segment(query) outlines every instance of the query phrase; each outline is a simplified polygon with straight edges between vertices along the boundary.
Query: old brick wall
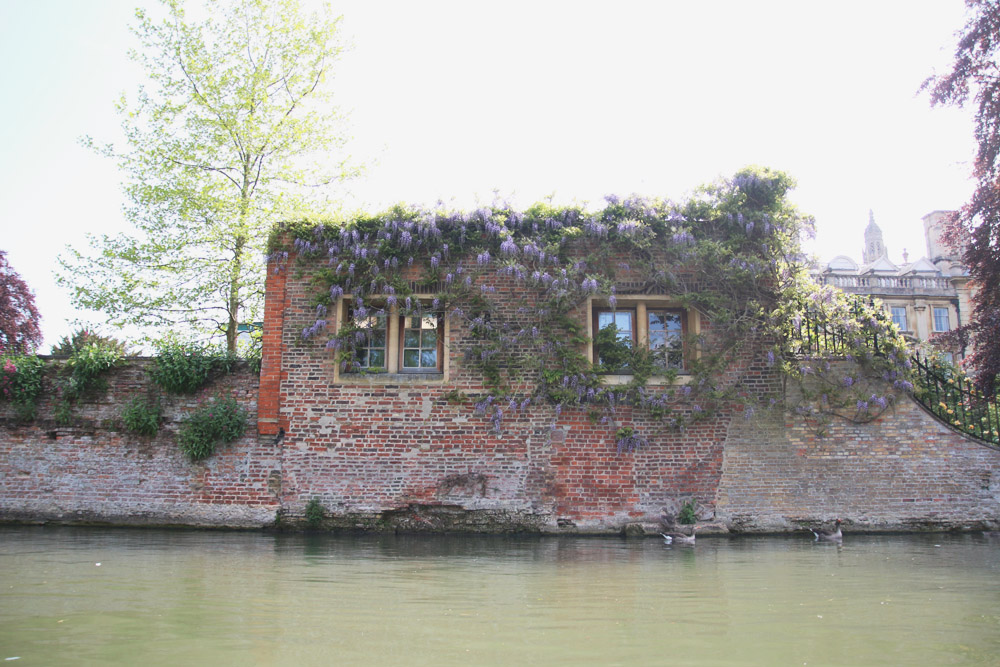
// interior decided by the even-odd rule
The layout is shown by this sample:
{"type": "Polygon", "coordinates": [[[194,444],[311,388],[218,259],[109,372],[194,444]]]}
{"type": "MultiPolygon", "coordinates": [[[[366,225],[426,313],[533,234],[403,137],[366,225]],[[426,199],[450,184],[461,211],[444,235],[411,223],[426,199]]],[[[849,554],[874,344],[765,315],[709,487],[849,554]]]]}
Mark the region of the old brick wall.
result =
{"type": "Polygon", "coordinates": [[[1000,526],[1000,451],[951,430],[925,411],[911,397],[904,396],[888,411],[872,423],[858,424],[843,420],[834,421],[821,437],[802,420],[779,413],[761,416],[751,422],[735,422],[726,444],[723,471],[716,508],[719,518],[744,531],[784,531],[841,518],[850,530],[994,529],[1000,526]]]}
{"type": "MultiPolygon", "coordinates": [[[[310,501],[321,502],[333,526],[495,530],[616,531],[629,523],[644,523],[653,528],[664,510],[675,511],[682,501],[692,499],[711,512],[722,473],[724,442],[734,416],[743,419],[740,405],[727,405],[683,432],[668,427],[644,411],[620,406],[605,424],[587,408],[566,407],[558,413],[552,405],[535,404],[525,410],[507,408],[499,433],[484,415],[476,415],[472,404],[485,393],[483,378],[467,357],[471,335],[461,318],[450,319],[447,345],[448,371],[445,378],[335,375],[335,354],[324,345],[337,326],[338,307],[329,309],[325,334],[306,340],[301,332],[315,322],[318,287],[311,282],[309,263],[296,263],[294,256],[281,270],[269,272],[265,332],[272,337],[265,347],[261,386],[278,386],[276,402],[261,400],[261,431],[284,429],[281,502],[288,515],[301,517],[310,501]],[[630,426],[649,439],[648,445],[635,452],[618,454],[614,434],[620,426],[630,426]],[[470,398],[466,403],[448,402],[457,393],[470,398]]],[[[500,319],[518,320],[518,309],[531,308],[531,295],[512,278],[493,275],[479,277],[500,304],[500,319]]],[[[762,364],[755,371],[761,389],[781,386],[773,373],[762,364]]],[[[750,345],[740,364],[753,364],[750,345]]],[[[702,332],[711,337],[711,322],[702,321],[702,332]]],[[[530,395],[533,386],[528,381],[520,389],[530,395]]],[[[681,410],[697,409],[694,404],[682,405],[681,410]]],[[[581,308],[581,323],[588,316],[581,308]]]]}
{"type": "Polygon", "coordinates": [[[165,422],[154,438],[137,437],[114,427],[123,406],[133,397],[156,393],[146,375],[149,360],[137,360],[109,374],[109,392],[95,399],[82,401],[76,406],[73,422],[65,426],[55,423],[53,382],[58,362],[50,360],[46,378],[47,398],[40,403],[36,421],[18,424],[10,404],[0,402],[0,520],[97,522],[120,524],[255,527],[273,522],[278,505],[275,493],[280,480],[278,450],[271,437],[259,438],[256,429],[258,376],[245,370],[219,378],[191,397],[161,396],[165,422]],[[219,394],[233,395],[249,413],[250,423],[242,439],[221,447],[216,454],[204,462],[190,463],[175,444],[174,436],[183,416],[204,400],[219,394]]]}

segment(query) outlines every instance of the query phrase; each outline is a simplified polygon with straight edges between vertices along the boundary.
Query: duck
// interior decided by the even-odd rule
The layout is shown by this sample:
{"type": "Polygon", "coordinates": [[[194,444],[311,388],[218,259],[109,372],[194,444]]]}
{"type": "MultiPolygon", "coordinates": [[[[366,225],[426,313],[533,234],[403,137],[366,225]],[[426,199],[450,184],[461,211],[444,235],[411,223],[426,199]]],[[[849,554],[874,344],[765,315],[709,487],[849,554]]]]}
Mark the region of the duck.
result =
{"type": "Polygon", "coordinates": [[[830,530],[818,528],[809,528],[814,535],[816,541],[824,540],[825,541],[842,541],[842,536],[841,525],[842,521],[838,518],[835,522],[835,530],[830,530]]]}
{"type": "Polygon", "coordinates": [[[690,545],[694,545],[696,540],[695,534],[696,528],[692,526],[692,532],[690,536],[683,533],[661,533],[662,538],[663,537],[666,544],[690,545]]]}

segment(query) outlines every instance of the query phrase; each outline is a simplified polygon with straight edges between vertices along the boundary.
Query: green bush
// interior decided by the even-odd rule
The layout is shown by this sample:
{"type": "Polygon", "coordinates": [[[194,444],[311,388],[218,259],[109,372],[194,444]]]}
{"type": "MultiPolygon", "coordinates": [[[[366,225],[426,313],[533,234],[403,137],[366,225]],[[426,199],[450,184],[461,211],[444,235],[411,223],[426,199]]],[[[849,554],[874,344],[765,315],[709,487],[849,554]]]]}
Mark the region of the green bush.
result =
{"type": "Polygon", "coordinates": [[[682,506],[678,515],[678,521],[683,525],[691,525],[697,523],[697,518],[695,504],[694,500],[688,500],[682,506]]]}
{"type": "Polygon", "coordinates": [[[107,371],[121,364],[124,359],[124,353],[120,345],[108,344],[99,341],[87,344],[73,352],[66,365],[69,377],[63,388],[63,395],[65,399],[72,400],[88,394],[101,393],[107,389],[107,382],[104,376],[107,371]]]}
{"type": "Polygon", "coordinates": [[[59,343],[52,347],[51,354],[71,356],[88,345],[97,345],[103,348],[117,350],[123,356],[128,356],[132,354],[128,348],[128,344],[124,342],[109,336],[102,336],[84,328],[76,331],[70,336],[63,336],[59,343]]]}
{"type": "Polygon", "coordinates": [[[325,516],[325,510],[319,498],[313,497],[307,504],[305,510],[305,516],[306,522],[310,528],[318,528],[321,524],[325,516]]]}
{"type": "Polygon", "coordinates": [[[22,421],[31,421],[35,416],[37,399],[42,389],[42,376],[45,363],[35,355],[13,355],[0,357],[0,400],[8,401],[14,405],[17,418],[22,421]]]}
{"type": "Polygon", "coordinates": [[[136,396],[126,405],[121,414],[121,422],[127,432],[150,437],[155,435],[159,429],[161,417],[161,409],[158,403],[152,403],[145,399],[136,396]]]}
{"type": "Polygon", "coordinates": [[[240,437],[244,432],[247,422],[247,413],[233,397],[221,397],[204,404],[183,421],[178,434],[178,444],[191,460],[200,460],[211,456],[219,444],[231,442],[240,437]]]}
{"type": "Polygon", "coordinates": [[[154,382],[167,391],[176,394],[191,394],[205,385],[214,375],[231,371],[238,360],[238,356],[232,353],[216,350],[195,344],[169,342],[158,348],[155,362],[150,374],[154,382]]]}

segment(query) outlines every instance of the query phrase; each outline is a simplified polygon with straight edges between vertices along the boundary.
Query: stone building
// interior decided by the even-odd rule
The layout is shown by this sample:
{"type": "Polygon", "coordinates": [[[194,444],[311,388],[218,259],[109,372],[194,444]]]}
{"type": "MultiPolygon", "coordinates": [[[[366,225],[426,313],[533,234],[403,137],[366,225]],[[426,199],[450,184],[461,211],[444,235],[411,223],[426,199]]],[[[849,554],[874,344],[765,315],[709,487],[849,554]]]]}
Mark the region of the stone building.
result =
{"type": "MultiPolygon", "coordinates": [[[[945,332],[968,323],[971,313],[969,275],[958,254],[951,251],[941,240],[942,226],[951,211],[935,211],[923,216],[926,255],[912,262],[904,249],[902,264],[897,264],[889,259],[882,231],[876,223],[871,212],[864,236],[864,247],[860,264],[850,257],[839,255],[814,271],[814,277],[818,283],[837,287],[848,293],[874,297],[882,301],[887,312],[907,337],[917,341],[928,341],[936,333],[945,332]]],[[[956,358],[962,358],[963,350],[952,350],[956,358]]]]}

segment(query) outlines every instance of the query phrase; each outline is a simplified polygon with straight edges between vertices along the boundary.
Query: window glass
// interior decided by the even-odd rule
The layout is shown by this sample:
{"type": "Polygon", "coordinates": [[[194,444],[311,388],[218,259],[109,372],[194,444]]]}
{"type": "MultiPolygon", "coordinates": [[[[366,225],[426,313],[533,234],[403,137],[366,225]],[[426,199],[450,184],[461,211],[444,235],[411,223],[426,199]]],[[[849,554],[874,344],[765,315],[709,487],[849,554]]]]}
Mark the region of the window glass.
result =
{"type": "Polygon", "coordinates": [[[628,310],[600,310],[596,312],[597,328],[597,363],[610,372],[616,372],[627,369],[631,348],[635,339],[634,311],[628,310]],[[607,334],[611,327],[615,328],[615,335],[613,340],[607,334]]]}
{"type": "Polygon", "coordinates": [[[384,315],[373,315],[358,319],[354,319],[354,323],[359,329],[358,338],[355,346],[357,363],[363,369],[384,369],[386,365],[386,326],[387,320],[384,315]]]}
{"type": "Polygon", "coordinates": [[[934,321],[934,330],[938,332],[950,331],[950,325],[949,312],[947,308],[936,307],[933,309],[934,321]]]}
{"type": "Polygon", "coordinates": [[[404,370],[438,370],[438,329],[440,321],[439,315],[433,315],[403,317],[404,324],[403,335],[403,350],[402,357],[404,370]]]}
{"type": "Polygon", "coordinates": [[[905,307],[891,307],[891,317],[893,322],[898,326],[901,331],[907,331],[907,324],[906,311],[905,307]]]}
{"type": "Polygon", "coordinates": [[[683,322],[681,313],[677,311],[663,310],[648,310],[648,334],[649,346],[654,358],[654,364],[660,368],[683,369],[683,322]]]}

